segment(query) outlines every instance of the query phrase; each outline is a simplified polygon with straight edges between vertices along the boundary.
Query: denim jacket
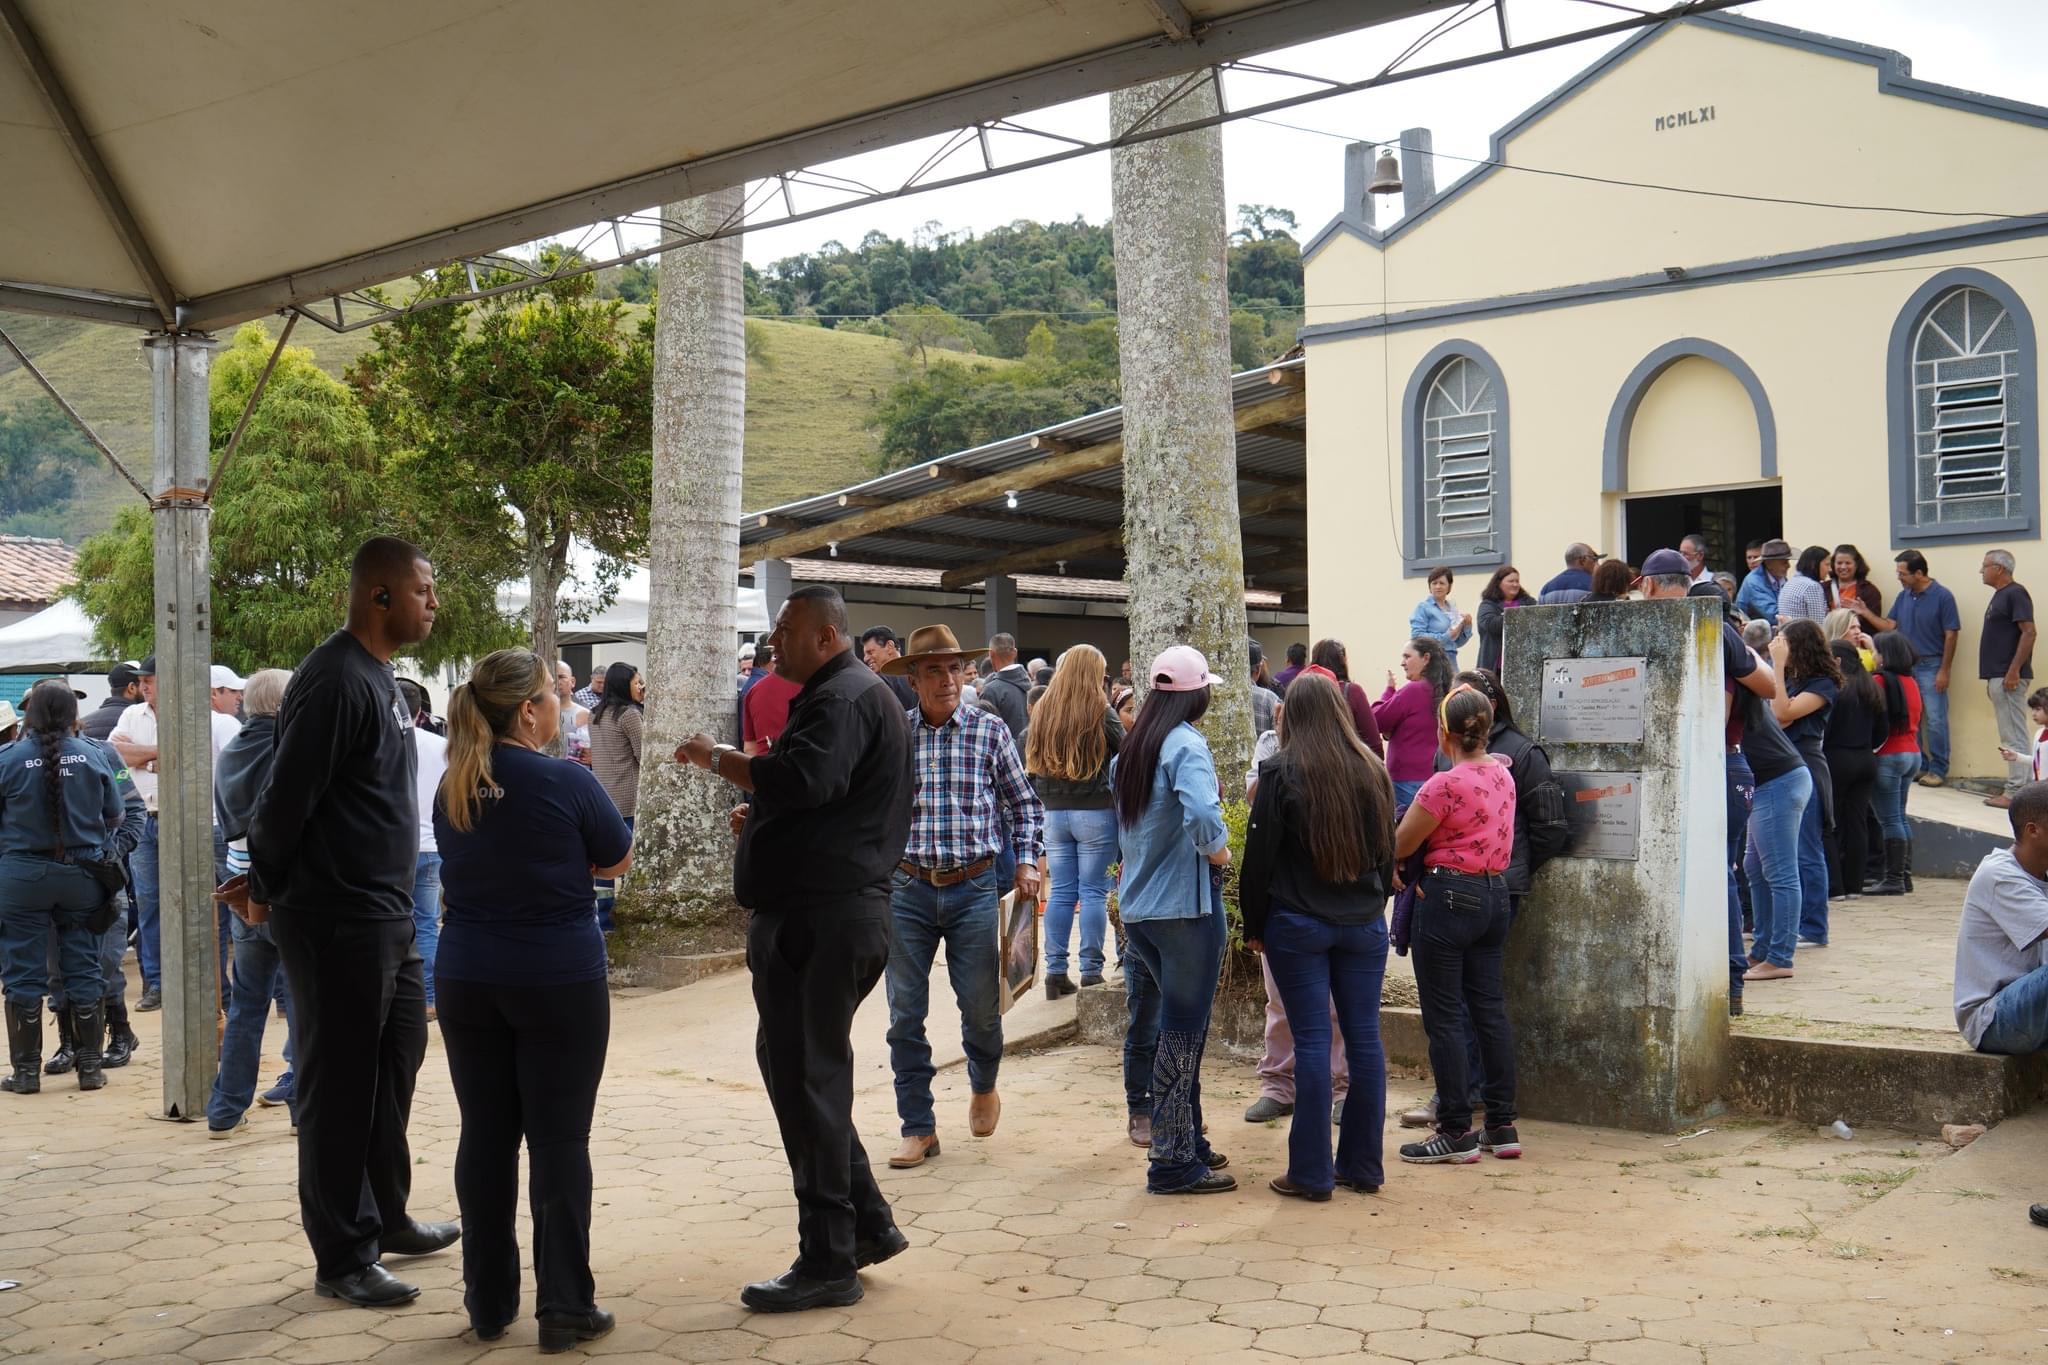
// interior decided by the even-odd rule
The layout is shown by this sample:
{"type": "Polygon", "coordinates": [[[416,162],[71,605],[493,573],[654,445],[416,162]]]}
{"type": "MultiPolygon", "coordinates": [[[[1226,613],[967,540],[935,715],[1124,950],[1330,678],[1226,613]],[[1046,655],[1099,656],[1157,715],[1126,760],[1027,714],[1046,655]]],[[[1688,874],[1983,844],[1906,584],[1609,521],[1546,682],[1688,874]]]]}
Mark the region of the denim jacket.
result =
{"type": "Polygon", "coordinates": [[[1442,644],[1454,671],[1457,667],[1457,650],[1473,638],[1474,624],[1468,621],[1460,631],[1452,631],[1458,620],[1457,615],[1439,606],[1433,597],[1425,597],[1411,613],[1410,634],[1415,637],[1428,636],[1435,638],[1442,644]]]}
{"type": "Polygon", "coordinates": [[[1220,881],[1212,876],[1208,856],[1228,846],[1228,835],[1222,818],[1218,781],[1207,742],[1193,725],[1183,723],[1164,736],[1146,808],[1136,826],[1119,825],[1122,862],[1119,892],[1119,915],[1124,921],[1192,919],[1216,912],[1220,898],[1220,881]]]}

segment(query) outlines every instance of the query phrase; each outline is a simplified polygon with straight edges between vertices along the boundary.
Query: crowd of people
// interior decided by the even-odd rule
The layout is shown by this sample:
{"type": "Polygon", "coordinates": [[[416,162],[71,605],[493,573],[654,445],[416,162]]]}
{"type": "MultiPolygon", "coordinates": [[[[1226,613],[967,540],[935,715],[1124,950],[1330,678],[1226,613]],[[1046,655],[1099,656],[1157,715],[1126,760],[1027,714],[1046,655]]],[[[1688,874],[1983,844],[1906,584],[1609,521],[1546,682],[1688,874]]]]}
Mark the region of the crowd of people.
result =
{"type": "MultiPolygon", "coordinates": [[[[1253,1122],[1289,1118],[1288,1162],[1271,1191],[1316,1202],[1383,1187],[1387,1078],[1378,1017],[1388,952],[1412,954],[1435,1091],[1401,1120],[1428,1133],[1396,1153],[1417,1166],[1522,1155],[1504,947],[1538,869],[1568,843],[1563,792],[1499,680],[1507,613],[1529,604],[1707,596],[1719,603],[1725,684],[1730,1012],[1748,984],[1791,976],[1796,951],[1827,946],[1830,901],[1911,889],[1907,789],[1946,781],[1944,702],[1958,634],[1954,598],[1906,551],[1889,617],[1860,552],[1759,542],[1741,579],[1711,572],[1698,536],[1633,568],[1574,544],[1562,573],[1531,595],[1512,566],[1491,574],[1475,617],[1453,605],[1454,573],[1437,569],[1379,698],[1355,683],[1342,641],[1291,645],[1277,675],[1257,641],[1225,676],[1187,644],[1164,649],[1139,678],[1085,643],[1026,662],[1008,634],[967,648],[944,625],[852,635],[838,593],[819,585],[792,592],[767,639],[742,653],[734,700],[739,746],[699,733],[674,751],[736,789],[734,896],[746,908],[760,1064],[796,1185],[799,1255],[789,1271],[741,1290],[756,1312],[857,1302],[860,1270],[908,1250],[853,1123],[852,1016],[883,983],[900,1139],[887,1164],[908,1170],[943,1156],[929,1030],[933,965],[942,947],[967,1064],[969,1136],[998,1131],[1003,1038],[1002,898],[1043,903],[1044,990],[1054,998],[1106,983],[1114,947],[1129,1014],[1124,1056],[1128,1140],[1147,1151],[1147,1190],[1189,1196],[1236,1188],[1204,1120],[1201,1075],[1230,924],[1227,782],[1199,725],[1219,690],[1245,692],[1257,729],[1236,906],[1241,943],[1261,956],[1269,1005],[1253,1122]],[[1480,666],[1461,672],[1455,652],[1477,636],[1480,666]]],[[[477,1339],[496,1340],[520,1311],[517,1163],[527,1147],[541,1349],[562,1351],[611,1330],[590,1270],[590,1134],[609,1036],[605,938],[618,879],[629,871],[644,737],[641,674],[615,662],[579,689],[569,667],[514,649],[479,660],[440,718],[390,660],[428,635],[436,608],[432,567],[410,544],[380,537],[355,556],[347,623],[292,671],[214,672],[215,813],[226,1023],[207,1127],[229,1137],[255,1102],[288,1106],[298,1140],[300,1210],[320,1295],[386,1308],[418,1296],[383,1261],[462,1245],[466,1311],[477,1339]],[[414,1218],[406,1124],[430,1021],[439,1024],[463,1124],[454,1175],[460,1222],[414,1218]],[[288,1076],[259,1098],[257,1068],[272,1004],[286,1016],[288,1076]]],[[[95,1090],[135,1046],[121,1004],[122,896],[132,884],[146,1010],[160,1003],[154,664],[116,667],[113,699],[83,720],[69,685],[46,680],[0,726],[0,928],[12,1068],[0,1090],[39,1088],[43,999],[55,1002],[64,1052],[49,1065],[95,1090]]],[[[2035,745],[2000,718],[2015,848],[1972,883],[1956,974],[1959,1022],[1986,1051],[2038,1050],[2048,1029],[2048,794],[2035,745]]],[[[1980,675],[1997,703],[2031,678],[2032,606],[2004,551],[1991,551],[1980,675]]],[[[2048,726],[2048,688],[2025,699],[2048,726]]]]}

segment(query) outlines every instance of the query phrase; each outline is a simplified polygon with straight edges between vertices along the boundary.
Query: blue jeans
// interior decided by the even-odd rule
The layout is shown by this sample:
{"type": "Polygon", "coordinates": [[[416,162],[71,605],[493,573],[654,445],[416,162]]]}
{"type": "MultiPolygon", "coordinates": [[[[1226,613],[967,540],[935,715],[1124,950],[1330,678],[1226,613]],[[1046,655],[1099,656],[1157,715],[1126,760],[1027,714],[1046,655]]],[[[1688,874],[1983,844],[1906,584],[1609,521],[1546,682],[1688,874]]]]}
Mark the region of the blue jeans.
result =
{"type": "Polygon", "coordinates": [[[1426,779],[1413,781],[1394,781],[1392,785],[1394,790],[1394,804],[1397,809],[1412,804],[1415,797],[1425,783],[1426,779]]]}
{"type": "Polygon", "coordinates": [[[1978,1045],[1979,1051],[2004,1055],[2024,1055],[2048,1049],[2048,966],[2034,970],[2006,985],[1991,1001],[1992,1021],[1978,1045]]]}
{"type": "Polygon", "coordinates": [[[936,1129],[931,1086],[935,1073],[926,1031],[932,969],[938,945],[945,944],[948,973],[961,1014],[961,1032],[971,1089],[976,1095],[994,1091],[1003,1047],[1000,1000],[998,914],[1000,884],[993,867],[980,876],[941,889],[899,871],[892,875],[892,940],[885,984],[890,1018],[887,1036],[902,1134],[910,1136],[932,1135],[936,1129]]]}
{"type": "Polygon", "coordinates": [[[1043,922],[1046,970],[1050,976],[1064,974],[1068,971],[1069,943],[1077,900],[1081,924],[1080,969],[1084,975],[1103,972],[1107,917],[1108,870],[1118,855],[1117,827],[1113,809],[1051,810],[1046,813],[1045,836],[1049,875],[1043,922]]]}
{"type": "Polygon", "coordinates": [[[1828,940],[1828,878],[1824,827],[1826,823],[1831,794],[1823,795],[1824,767],[1818,773],[1809,765],[1814,791],[1801,817],[1798,838],[1798,860],[1800,883],[1800,909],[1798,919],[1798,937],[1824,947],[1828,940]]]}
{"type": "MultiPolygon", "coordinates": [[[[234,956],[234,939],[232,926],[237,920],[225,903],[216,901],[214,907],[220,975],[219,982],[219,998],[224,1004],[230,998],[231,988],[229,977],[230,965],[234,956]]],[[[212,827],[214,874],[214,885],[218,887],[227,880],[228,843],[222,827],[217,823],[212,827]]]]}
{"type": "Polygon", "coordinates": [[[40,1011],[49,989],[48,946],[53,927],[59,938],[59,960],[68,998],[97,1002],[103,993],[98,958],[99,938],[88,930],[85,923],[106,898],[91,875],[75,864],[61,864],[40,856],[15,854],[0,860],[0,975],[6,998],[24,1009],[40,1011]]]}
{"type": "MultiPolygon", "coordinates": [[[[250,926],[237,917],[231,923],[234,946],[233,986],[227,1001],[227,1019],[221,1043],[219,1066],[207,1105],[208,1126],[216,1131],[235,1127],[253,1102],[258,1085],[264,1035],[271,1001],[282,985],[282,963],[268,924],[250,926]]],[[[293,1059],[291,1003],[287,989],[284,993],[287,1032],[284,1056],[288,1070],[293,1059]]],[[[288,1097],[287,1105],[296,1124],[296,1105],[288,1097]]]]}
{"type": "Polygon", "coordinates": [[[1750,877],[1754,934],[1750,960],[1789,968],[1793,961],[1801,903],[1800,830],[1805,811],[1814,798],[1812,777],[1803,765],[1753,788],[1749,826],[1750,848],[1760,870],[1750,877]]]}
{"type": "Polygon", "coordinates": [[[146,817],[140,839],[129,860],[129,867],[136,894],[138,963],[145,990],[161,988],[159,822],[155,813],[146,817]]]}
{"type": "Polygon", "coordinates": [[[1384,917],[1362,924],[1339,925],[1275,904],[1268,921],[1263,947],[1294,1036],[1295,1110],[1288,1138],[1288,1182],[1312,1193],[1332,1189],[1336,1177],[1373,1185],[1384,1182],[1385,1056],[1379,1032],[1379,1017],[1389,938],[1384,917]],[[1334,1002],[1354,1083],[1340,1125],[1333,1168],[1330,1126],[1323,1117],[1332,1104],[1331,1034],[1327,1001],[1334,1002]]]}
{"type": "Polygon", "coordinates": [[[438,943],[442,896],[441,881],[442,858],[438,853],[421,851],[417,856],[416,870],[412,893],[416,946],[422,960],[425,1000],[428,1008],[435,1007],[435,982],[434,969],[438,943]]]}
{"type": "Polygon", "coordinates": [[[1199,1073],[1228,930],[1219,892],[1213,896],[1211,913],[1195,918],[1125,921],[1130,953],[1141,962],[1159,991],[1159,1023],[1152,1079],[1152,1140],[1147,1186],[1151,1192],[1172,1193],[1207,1178],[1214,1153],[1203,1136],[1199,1073]]]}
{"type": "Polygon", "coordinates": [[[1730,999],[1738,999],[1742,996],[1743,979],[1748,963],[1742,928],[1742,899],[1736,873],[1743,861],[1754,783],[1753,774],[1745,755],[1738,751],[1725,756],[1727,852],[1727,891],[1729,936],[1730,999]]]}
{"type": "Polygon", "coordinates": [[[1506,884],[1502,877],[1467,877],[1431,867],[1417,890],[1413,930],[1414,970],[1438,1097],[1437,1129],[1461,1135],[1473,1125],[1467,1038],[1476,1039],[1484,1070],[1483,1089],[1486,1127],[1512,1126],[1516,1117],[1516,1075],[1512,1030],[1506,1014],[1504,990],[1504,945],[1512,920],[1506,884]]]}
{"type": "Polygon", "coordinates": [[[1152,1078],[1155,1065],[1161,1014],[1161,997],[1158,985],[1138,954],[1127,950],[1121,961],[1127,997],[1127,1027],[1123,1048],[1123,1068],[1127,1097],[1127,1109],[1130,1114],[1150,1114],[1152,1109],[1152,1078]]]}
{"type": "Polygon", "coordinates": [[[1880,826],[1885,840],[1906,840],[1911,837],[1906,815],[1907,793],[1921,765],[1921,757],[1916,751],[1876,755],[1877,775],[1874,803],[1880,826]]]}
{"type": "Polygon", "coordinates": [[[1912,671],[1922,699],[1922,712],[1919,731],[1921,750],[1925,757],[1924,771],[1946,778],[1949,769],[1950,753],[1948,715],[1948,695],[1935,691],[1935,676],[1939,666],[1939,660],[1922,660],[1915,663],[1912,671]]]}

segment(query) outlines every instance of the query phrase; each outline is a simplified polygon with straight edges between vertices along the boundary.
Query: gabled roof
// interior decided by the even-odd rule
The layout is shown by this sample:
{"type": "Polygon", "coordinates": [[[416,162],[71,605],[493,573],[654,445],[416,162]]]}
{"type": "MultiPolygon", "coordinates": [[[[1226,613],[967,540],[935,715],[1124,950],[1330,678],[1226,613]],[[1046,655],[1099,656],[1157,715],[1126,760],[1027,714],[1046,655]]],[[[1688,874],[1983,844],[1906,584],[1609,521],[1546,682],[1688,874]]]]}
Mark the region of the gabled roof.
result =
{"type": "Polygon", "coordinates": [[[75,553],[60,540],[25,536],[0,536],[0,606],[18,607],[24,604],[44,606],[54,602],[75,579],[75,553]]]}
{"type": "Polygon", "coordinates": [[[1447,186],[1419,210],[1382,229],[1366,224],[1351,204],[1315,234],[1302,249],[1304,262],[1335,237],[1348,234],[1382,250],[1499,170],[1506,159],[1508,144],[1519,134],[1679,25],[1692,24],[1739,36],[1868,65],[1876,69],[1878,93],[2048,129],[2048,108],[1913,78],[1910,58],[1897,51],[1728,13],[1695,16],[1638,31],[1496,131],[1489,140],[1488,160],[1475,166],[1447,186]]]}

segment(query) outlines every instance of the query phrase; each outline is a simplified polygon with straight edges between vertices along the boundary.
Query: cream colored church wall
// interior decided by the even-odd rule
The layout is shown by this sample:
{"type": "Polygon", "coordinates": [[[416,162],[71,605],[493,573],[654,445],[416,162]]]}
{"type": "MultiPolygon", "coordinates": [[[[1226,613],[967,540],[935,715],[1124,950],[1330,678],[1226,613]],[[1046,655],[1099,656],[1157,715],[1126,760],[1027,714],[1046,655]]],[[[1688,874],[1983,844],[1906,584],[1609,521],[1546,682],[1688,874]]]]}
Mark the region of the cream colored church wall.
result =
{"type": "MultiPolygon", "coordinates": [[[[2048,262],[2038,241],[1963,249],[1871,264],[1412,329],[1390,335],[1320,339],[1308,347],[1308,518],[1313,632],[1347,640],[1355,678],[1376,688],[1406,639],[1408,615],[1426,589],[1405,575],[1398,539],[1403,479],[1399,400],[1420,358],[1440,342],[1459,337],[1485,348],[1503,371],[1509,402],[1510,551],[1533,588],[1560,568],[1562,547],[1579,538],[1618,551],[1623,497],[1601,491],[1602,450],[1609,413],[1629,372],[1649,353],[1675,338],[1698,337],[1726,346],[1755,371],[1774,413],[1787,536],[1794,544],[1854,542],[1863,549],[1889,602],[1894,589],[1886,427],[1886,349],[1894,321],[1912,291],[1937,271],[1966,263],[1995,274],[2031,302],[2038,332],[2048,326],[2048,262]]],[[[1753,484],[1761,477],[1754,423],[1731,398],[1742,386],[1688,360],[1665,372],[1671,388],[1653,387],[1636,419],[1641,462],[1628,471],[1632,493],[1753,484]]],[[[1935,577],[1955,591],[1964,623],[1950,714],[1957,774],[1987,774],[1998,770],[1995,732],[1974,664],[1979,625],[1988,595],[1976,573],[1987,543],[1923,547],[1935,577]]],[[[2020,580],[2048,596],[2048,556],[2037,538],[2002,542],[2018,556],[2020,580]]],[[[1453,599],[1472,609],[1486,573],[1474,569],[1461,575],[1453,599]]],[[[1309,268],[1310,300],[1327,295],[1328,282],[1320,256],[1309,268]]],[[[2040,479],[2038,452],[2028,451],[2023,478],[2040,479]]],[[[2037,670],[2048,681],[2048,647],[2037,670]]]]}

